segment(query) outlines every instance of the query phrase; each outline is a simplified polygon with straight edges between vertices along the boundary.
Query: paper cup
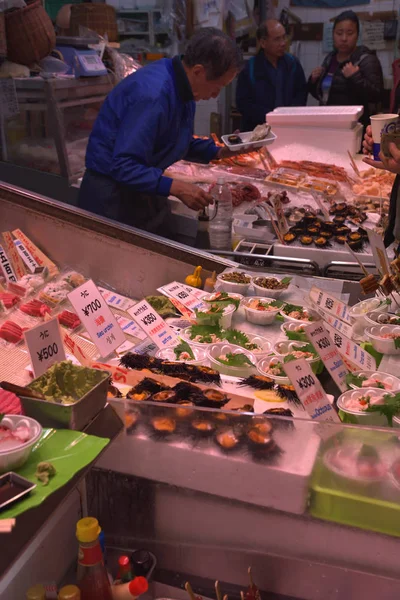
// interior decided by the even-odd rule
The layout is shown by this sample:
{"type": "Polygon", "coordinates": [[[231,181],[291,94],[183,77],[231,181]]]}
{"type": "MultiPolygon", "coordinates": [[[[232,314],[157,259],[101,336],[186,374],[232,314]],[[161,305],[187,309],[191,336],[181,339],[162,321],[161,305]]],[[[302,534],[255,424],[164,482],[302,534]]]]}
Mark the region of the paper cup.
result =
{"type": "Polygon", "coordinates": [[[373,152],[374,160],[378,161],[380,160],[379,155],[381,148],[381,136],[384,130],[388,131],[389,126],[396,123],[399,118],[399,114],[378,114],[370,117],[371,123],[373,143],[373,152]]]}

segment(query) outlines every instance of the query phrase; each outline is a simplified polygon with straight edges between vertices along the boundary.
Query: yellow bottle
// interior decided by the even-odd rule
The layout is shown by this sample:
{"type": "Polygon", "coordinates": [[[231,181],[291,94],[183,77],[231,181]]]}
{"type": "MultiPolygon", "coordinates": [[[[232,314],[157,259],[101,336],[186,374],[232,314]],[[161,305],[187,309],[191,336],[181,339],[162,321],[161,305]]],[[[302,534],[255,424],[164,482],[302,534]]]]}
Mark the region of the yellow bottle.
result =
{"type": "Polygon", "coordinates": [[[81,600],[81,595],[80,591],[78,587],[74,585],[67,585],[60,589],[58,596],[58,600],[81,600]]]}
{"type": "Polygon", "coordinates": [[[26,593],[26,600],[46,600],[46,592],[44,586],[41,584],[37,584],[37,585],[30,587],[26,593]]]}

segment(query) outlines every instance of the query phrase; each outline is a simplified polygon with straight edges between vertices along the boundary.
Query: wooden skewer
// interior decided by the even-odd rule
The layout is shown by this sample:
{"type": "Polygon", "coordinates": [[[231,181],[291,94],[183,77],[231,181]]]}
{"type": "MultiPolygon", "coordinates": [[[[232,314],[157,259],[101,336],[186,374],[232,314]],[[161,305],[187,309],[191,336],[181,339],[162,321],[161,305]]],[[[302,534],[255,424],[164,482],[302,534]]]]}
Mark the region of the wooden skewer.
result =
{"type": "Polygon", "coordinates": [[[190,598],[190,600],[196,600],[196,598],[194,594],[191,586],[189,582],[186,582],[185,586],[185,590],[186,590],[190,598]]]}
{"type": "Polygon", "coordinates": [[[222,600],[222,596],[220,588],[219,581],[217,581],[215,582],[215,586],[216,596],[217,600],[222,600]]]}
{"type": "Polygon", "coordinates": [[[240,592],[241,598],[241,600],[245,600],[245,596],[243,591],[240,592]]]}
{"type": "Polygon", "coordinates": [[[350,161],[352,167],[359,179],[360,178],[361,178],[360,172],[349,150],[347,150],[347,151],[350,161]]]}
{"type": "Polygon", "coordinates": [[[251,567],[252,566],[248,567],[248,574],[251,588],[252,586],[253,588],[254,584],[252,576],[252,571],[251,567]]]}

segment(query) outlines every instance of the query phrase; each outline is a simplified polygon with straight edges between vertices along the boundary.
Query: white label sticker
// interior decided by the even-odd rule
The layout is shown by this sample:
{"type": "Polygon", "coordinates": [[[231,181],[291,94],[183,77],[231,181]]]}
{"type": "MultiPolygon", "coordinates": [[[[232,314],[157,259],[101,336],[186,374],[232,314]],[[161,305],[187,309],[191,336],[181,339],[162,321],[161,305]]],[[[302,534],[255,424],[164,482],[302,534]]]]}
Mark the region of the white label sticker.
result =
{"type": "Polygon", "coordinates": [[[331,295],[323,291],[317,287],[313,286],[310,291],[310,298],[316,305],[324,310],[329,314],[351,325],[351,318],[350,320],[348,305],[331,295]]]}
{"type": "Polygon", "coordinates": [[[16,276],[11,263],[6,254],[2,246],[0,246],[0,267],[7,281],[14,282],[18,281],[17,280],[16,276]]]}
{"type": "Polygon", "coordinates": [[[24,336],[31,359],[32,366],[35,377],[39,377],[51,366],[66,359],[65,351],[62,340],[58,319],[54,318],[25,332],[24,336]]]}
{"type": "Polygon", "coordinates": [[[328,323],[335,329],[340,332],[347,336],[348,338],[352,338],[353,334],[353,328],[339,319],[327,313],[316,305],[315,303],[311,302],[311,307],[328,323]]]}
{"type": "Polygon", "coordinates": [[[322,322],[317,322],[305,327],[304,330],[309,340],[312,344],[335,382],[341,391],[343,392],[347,391],[346,377],[348,370],[345,366],[341,357],[336,347],[331,340],[330,335],[326,328],[322,322]]]}
{"type": "Polygon", "coordinates": [[[173,344],[177,343],[177,335],[165,322],[151,306],[146,300],[142,300],[129,309],[128,312],[143,330],[156,344],[160,349],[173,344]]]}
{"type": "Polygon", "coordinates": [[[373,371],[376,370],[376,361],[374,357],[364,350],[357,344],[345,336],[344,334],[340,333],[327,323],[326,326],[333,342],[341,355],[346,365],[351,371],[364,370],[369,370],[373,371]]]}
{"type": "Polygon", "coordinates": [[[318,421],[340,422],[339,418],[329,401],[319,381],[316,376],[312,371],[306,360],[302,358],[288,363],[284,363],[283,367],[305,409],[313,420],[318,421]]]}
{"type": "Polygon", "coordinates": [[[103,297],[107,305],[125,311],[129,308],[135,304],[135,301],[127,297],[120,295],[113,291],[103,288],[99,286],[98,289],[103,297]]]}
{"type": "Polygon", "coordinates": [[[188,291],[186,286],[178,282],[173,282],[169,284],[158,289],[165,295],[171,297],[177,300],[183,304],[186,308],[192,311],[196,309],[200,309],[204,308],[204,303],[192,293],[188,291]]]}
{"type": "Polygon", "coordinates": [[[41,266],[36,262],[30,252],[29,252],[21,241],[17,239],[14,242],[17,249],[24,263],[28,269],[30,273],[35,273],[37,269],[41,266]]]}
{"type": "Polygon", "coordinates": [[[114,316],[104,300],[99,290],[91,279],[89,280],[68,294],[69,299],[87,331],[103,358],[107,357],[112,352],[126,341],[125,335],[119,326],[114,316]]]}
{"type": "Polygon", "coordinates": [[[133,319],[129,319],[121,316],[121,315],[116,314],[115,317],[119,325],[125,334],[135,337],[143,341],[146,337],[146,334],[144,332],[136,323],[133,319]]]}

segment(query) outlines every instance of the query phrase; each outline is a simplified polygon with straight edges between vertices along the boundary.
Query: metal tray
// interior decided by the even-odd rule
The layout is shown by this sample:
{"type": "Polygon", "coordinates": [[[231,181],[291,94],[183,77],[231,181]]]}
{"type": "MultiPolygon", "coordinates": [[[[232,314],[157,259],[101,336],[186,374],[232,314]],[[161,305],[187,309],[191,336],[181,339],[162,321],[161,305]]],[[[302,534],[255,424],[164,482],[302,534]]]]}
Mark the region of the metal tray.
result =
{"type": "Polygon", "coordinates": [[[23,408],[26,415],[38,420],[43,427],[65,428],[75,430],[82,430],[98,413],[105,405],[107,400],[108,382],[110,375],[109,371],[103,371],[104,375],[104,379],[100,382],[75,403],[70,405],[63,405],[39,399],[22,396],[20,397],[23,408]]]}

